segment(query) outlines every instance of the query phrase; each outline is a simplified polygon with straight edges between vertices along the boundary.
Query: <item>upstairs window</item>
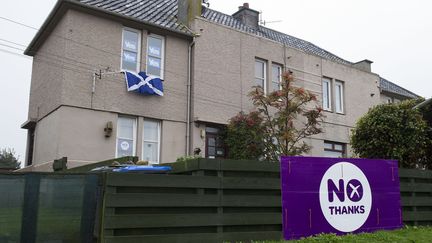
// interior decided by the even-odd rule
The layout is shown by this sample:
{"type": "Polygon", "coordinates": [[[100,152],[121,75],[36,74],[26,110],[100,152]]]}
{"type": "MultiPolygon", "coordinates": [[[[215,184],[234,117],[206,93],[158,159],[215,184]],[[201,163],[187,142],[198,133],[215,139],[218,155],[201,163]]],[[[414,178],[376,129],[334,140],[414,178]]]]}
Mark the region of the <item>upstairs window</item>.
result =
{"type": "Polygon", "coordinates": [[[272,67],[272,92],[277,91],[282,89],[282,67],[281,65],[273,64],[272,67]]]}
{"type": "Polygon", "coordinates": [[[124,70],[134,72],[139,72],[140,66],[140,60],[141,32],[137,30],[128,28],[123,28],[122,46],[122,50],[121,69],[124,70]]]}
{"type": "Polygon", "coordinates": [[[262,87],[264,91],[265,94],[266,92],[266,62],[258,59],[257,59],[255,61],[255,85],[258,86],[262,87]]]}
{"type": "Polygon", "coordinates": [[[144,120],[143,139],[143,159],[147,161],[152,164],[159,164],[160,162],[160,158],[159,160],[160,154],[160,122],[156,121],[148,120],[144,120]]]}
{"type": "Polygon", "coordinates": [[[164,54],[164,37],[152,34],[148,37],[147,42],[147,65],[146,72],[147,70],[147,75],[163,79],[164,54]]]}
{"type": "Polygon", "coordinates": [[[344,87],[343,82],[339,81],[336,81],[335,84],[335,109],[336,113],[344,113],[344,87]]]}
{"type": "Polygon", "coordinates": [[[135,137],[136,131],[136,120],[135,118],[123,117],[119,117],[118,119],[117,130],[117,144],[116,157],[133,156],[135,155],[135,143],[136,135],[135,137]]]}
{"type": "Polygon", "coordinates": [[[327,78],[323,78],[322,83],[322,89],[323,105],[323,109],[327,111],[331,111],[332,107],[331,106],[331,80],[327,78]]]}

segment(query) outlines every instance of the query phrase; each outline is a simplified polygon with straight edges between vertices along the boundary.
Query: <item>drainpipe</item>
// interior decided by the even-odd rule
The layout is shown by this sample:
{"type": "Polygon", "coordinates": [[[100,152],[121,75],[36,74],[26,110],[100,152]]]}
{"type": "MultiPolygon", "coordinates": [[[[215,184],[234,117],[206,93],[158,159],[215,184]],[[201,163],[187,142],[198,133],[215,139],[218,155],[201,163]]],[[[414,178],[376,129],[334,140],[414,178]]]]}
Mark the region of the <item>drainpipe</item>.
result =
{"type": "Polygon", "coordinates": [[[186,137],[186,156],[190,156],[190,140],[191,134],[190,136],[191,131],[190,127],[191,119],[191,92],[192,72],[192,51],[193,47],[195,44],[195,39],[196,37],[194,36],[192,41],[189,45],[188,52],[188,71],[187,92],[187,116],[186,137]]]}

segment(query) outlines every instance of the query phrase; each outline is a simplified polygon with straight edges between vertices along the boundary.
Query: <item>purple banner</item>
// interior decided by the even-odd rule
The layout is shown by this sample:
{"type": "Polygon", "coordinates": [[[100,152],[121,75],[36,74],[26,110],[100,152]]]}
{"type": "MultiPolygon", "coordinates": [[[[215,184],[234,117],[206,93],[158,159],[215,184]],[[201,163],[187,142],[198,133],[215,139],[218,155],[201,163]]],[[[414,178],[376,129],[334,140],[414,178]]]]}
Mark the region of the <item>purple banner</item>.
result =
{"type": "Polygon", "coordinates": [[[334,233],[338,234],[368,232],[385,229],[389,230],[402,228],[402,217],[398,168],[397,161],[387,160],[354,159],[340,158],[292,157],[282,157],[281,164],[282,199],[283,221],[283,231],[285,240],[296,239],[322,233],[334,233]]]}

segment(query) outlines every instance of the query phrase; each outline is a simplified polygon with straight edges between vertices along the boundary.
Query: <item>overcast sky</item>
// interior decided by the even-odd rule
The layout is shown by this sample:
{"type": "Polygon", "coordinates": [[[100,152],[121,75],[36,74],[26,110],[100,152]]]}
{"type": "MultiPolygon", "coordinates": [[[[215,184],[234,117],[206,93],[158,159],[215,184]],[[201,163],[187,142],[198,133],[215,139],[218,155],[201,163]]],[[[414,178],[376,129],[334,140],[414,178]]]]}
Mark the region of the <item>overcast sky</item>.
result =
{"type": "MultiPolygon", "coordinates": [[[[347,60],[354,62],[366,59],[374,61],[372,71],[391,81],[420,95],[428,98],[432,96],[432,74],[428,72],[432,65],[432,1],[424,0],[414,0],[408,1],[394,0],[267,0],[249,0],[250,7],[262,12],[262,17],[266,22],[281,21],[267,24],[266,26],[311,42],[347,60]]],[[[26,131],[19,128],[27,119],[28,105],[32,59],[19,54],[15,55],[8,52],[21,53],[25,47],[9,43],[8,41],[26,45],[30,42],[36,31],[32,29],[8,22],[1,18],[7,18],[31,26],[39,28],[55,4],[56,0],[2,0],[2,6],[0,10],[0,113],[0,148],[14,148],[22,161],[24,161],[26,141],[26,131]]],[[[231,15],[247,0],[209,0],[212,8],[231,15]]]]}

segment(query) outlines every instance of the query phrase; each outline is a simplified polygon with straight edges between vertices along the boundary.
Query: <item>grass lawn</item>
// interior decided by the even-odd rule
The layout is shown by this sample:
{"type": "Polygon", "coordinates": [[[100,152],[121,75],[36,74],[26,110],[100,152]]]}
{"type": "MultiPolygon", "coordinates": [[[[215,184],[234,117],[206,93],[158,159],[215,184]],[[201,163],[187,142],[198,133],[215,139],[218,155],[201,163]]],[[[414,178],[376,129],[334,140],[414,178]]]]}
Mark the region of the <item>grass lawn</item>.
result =
{"type": "Polygon", "coordinates": [[[355,243],[361,242],[376,243],[374,242],[390,243],[394,242],[397,243],[402,242],[419,243],[428,242],[432,242],[432,227],[423,227],[407,226],[400,230],[390,231],[380,231],[373,233],[365,233],[354,235],[337,236],[333,234],[324,234],[299,240],[293,241],[267,241],[264,243],[301,243],[324,242],[328,243],[339,242],[357,242],[355,243]]]}

